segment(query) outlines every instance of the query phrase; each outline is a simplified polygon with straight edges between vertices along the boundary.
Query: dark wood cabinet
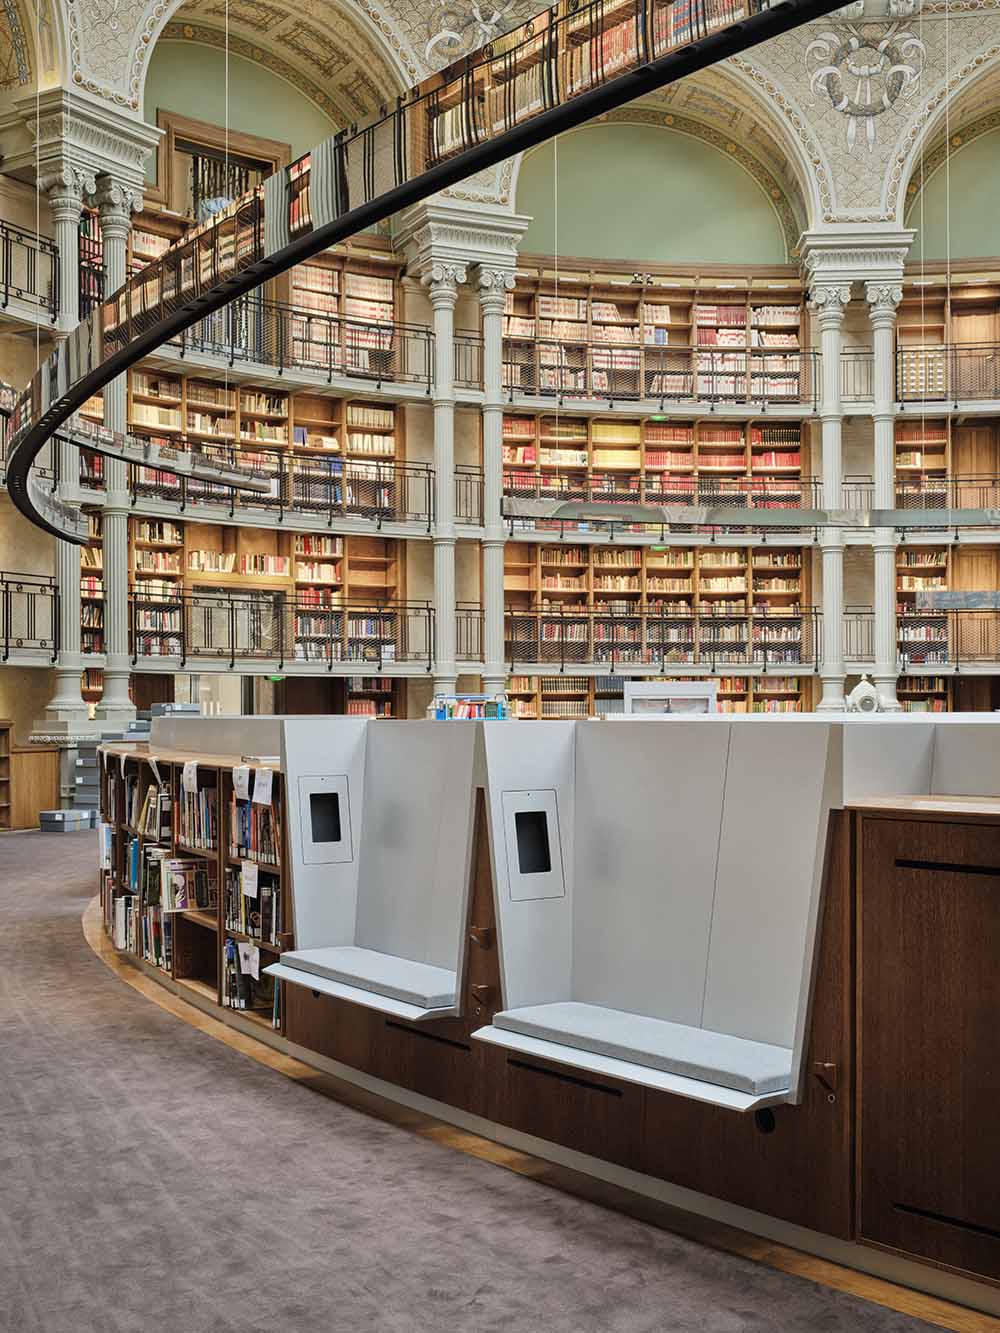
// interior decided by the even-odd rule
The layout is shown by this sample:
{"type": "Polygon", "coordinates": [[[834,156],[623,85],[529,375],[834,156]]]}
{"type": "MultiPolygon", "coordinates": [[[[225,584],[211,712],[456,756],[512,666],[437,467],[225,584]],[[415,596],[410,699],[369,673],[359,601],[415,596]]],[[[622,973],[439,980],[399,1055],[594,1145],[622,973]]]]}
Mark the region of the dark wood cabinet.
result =
{"type": "Polygon", "coordinates": [[[860,821],[858,988],[858,1228],[860,1239],[1000,1281],[1000,827],[951,820],[865,816],[860,821]]]}

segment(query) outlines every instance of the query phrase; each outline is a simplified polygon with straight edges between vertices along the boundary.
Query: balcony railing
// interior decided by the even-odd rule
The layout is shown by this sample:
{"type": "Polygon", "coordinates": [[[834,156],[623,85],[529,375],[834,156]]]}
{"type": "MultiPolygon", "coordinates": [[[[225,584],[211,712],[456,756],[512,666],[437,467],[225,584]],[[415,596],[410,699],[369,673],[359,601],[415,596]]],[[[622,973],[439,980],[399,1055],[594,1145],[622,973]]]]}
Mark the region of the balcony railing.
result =
{"type": "Polygon", "coordinates": [[[518,665],[537,664],[561,668],[571,664],[650,665],[663,669],[699,667],[709,670],[732,666],[797,670],[818,665],[821,641],[819,609],[803,607],[787,612],[708,613],[705,609],[690,613],[632,610],[563,609],[524,612],[510,607],[505,613],[505,656],[512,670],[518,665]]]}
{"type": "Polygon", "coordinates": [[[460,522],[477,525],[483,523],[484,507],[484,475],[481,468],[458,464],[455,468],[455,517],[460,522]]]}
{"type": "Polygon", "coordinates": [[[852,348],[841,351],[841,397],[844,402],[869,402],[873,399],[874,385],[874,363],[872,349],[852,348]]]}
{"type": "Polygon", "coordinates": [[[477,662],[483,660],[483,609],[479,603],[458,603],[456,607],[456,656],[459,661],[470,661],[477,662]]]}
{"type": "Polygon", "coordinates": [[[1000,343],[967,344],[945,344],[937,346],[902,347],[897,350],[896,363],[897,399],[900,404],[936,402],[948,403],[966,400],[984,400],[1000,399],[1000,343]]]}
{"type": "Polygon", "coordinates": [[[555,340],[521,339],[504,341],[503,384],[512,402],[517,396],[590,397],[614,401],[640,400],[679,401],[689,400],[754,405],[787,403],[815,407],[818,390],[817,352],[773,349],[689,348],[639,344],[597,343],[566,344],[555,340]]]}
{"type": "Polygon", "coordinates": [[[6,310],[12,297],[44,309],[54,324],[58,316],[59,256],[54,242],[44,237],[39,237],[8,223],[0,223],[0,309],[6,310]]]}
{"type": "Polygon", "coordinates": [[[949,666],[959,669],[963,666],[1000,663],[1000,609],[955,609],[947,608],[901,613],[897,619],[897,643],[901,671],[908,672],[911,668],[949,666]]]}
{"type": "Polygon", "coordinates": [[[422,663],[430,671],[433,659],[433,609],[427,602],[344,602],[329,605],[279,594],[207,589],[170,598],[151,598],[134,591],[130,597],[131,648],[134,665],[140,658],[178,658],[182,668],[189,662],[225,662],[231,668],[239,661],[275,661],[280,668],[297,662],[331,670],[340,663],[361,664],[380,671],[394,663],[422,663]]]}
{"type": "Polygon", "coordinates": [[[45,576],[0,572],[0,662],[8,662],[14,653],[50,654],[54,662],[58,651],[58,593],[53,579],[45,576]]]}
{"type": "MultiPolygon", "coordinates": [[[[270,477],[270,493],[249,492],[218,483],[182,477],[151,467],[130,465],[130,489],[134,506],[143,498],[176,504],[181,513],[190,505],[208,506],[225,511],[227,515],[271,513],[280,521],[286,512],[305,514],[332,523],[339,518],[364,518],[380,525],[386,522],[407,522],[430,526],[433,520],[433,471],[427,464],[378,461],[344,460],[339,454],[302,456],[283,450],[252,445],[241,447],[217,445],[205,446],[215,457],[270,477]]],[[[83,459],[82,468],[89,472],[90,464],[83,459]]]]}
{"type": "Polygon", "coordinates": [[[843,644],[844,660],[846,664],[871,663],[874,659],[874,611],[868,607],[849,607],[845,609],[843,621],[843,644]]]}
{"type": "Polygon", "coordinates": [[[253,294],[240,298],[179,335],[173,342],[183,351],[193,350],[225,357],[232,364],[241,361],[271,365],[279,371],[290,368],[322,371],[330,380],[335,375],[391,383],[418,383],[430,393],[433,371],[433,334],[429,326],[369,322],[269,301],[253,294]]]}

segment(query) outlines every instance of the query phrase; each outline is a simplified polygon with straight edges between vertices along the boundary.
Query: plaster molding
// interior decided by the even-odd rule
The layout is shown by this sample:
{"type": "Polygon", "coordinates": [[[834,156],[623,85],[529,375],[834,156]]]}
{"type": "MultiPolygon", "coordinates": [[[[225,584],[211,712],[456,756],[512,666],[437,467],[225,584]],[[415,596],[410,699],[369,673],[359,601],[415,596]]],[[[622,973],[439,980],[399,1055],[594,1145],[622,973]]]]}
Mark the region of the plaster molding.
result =
{"type": "Polygon", "coordinates": [[[492,217],[486,212],[471,213],[468,209],[443,200],[441,195],[432,200],[406,211],[394,233],[394,244],[407,254],[411,271],[421,275],[434,263],[451,263],[466,267],[481,264],[490,267],[514,269],[519,241],[529,224],[528,218],[498,211],[492,217]]]}
{"type": "Polygon", "coordinates": [[[871,282],[867,282],[865,286],[865,298],[870,308],[872,317],[894,320],[896,310],[903,297],[903,291],[900,285],[877,280],[871,282]]]}
{"type": "Polygon", "coordinates": [[[502,296],[505,292],[514,290],[517,281],[512,270],[491,268],[479,266],[479,286],[482,294],[495,293],[502,296]]]}
{"type": "Polygon", "coordinates": [[[458,287],[465,284],[468,272],[463,265],[450,263],[435,263],[424,273],[423,282],[430,292],[432,301],[436,302],[440,299],[455,301],[458,287]]]}
{"type": "Polygon", "coordinates": [[[34,181],[37,166],[43,176],[60,173],[69,164],[90,179],[106,174],[142,189],[145,179],[145,163],[164,132],[111,107],[58,87],[39,96],[37,107],[34,96],[18,100],[12,112],[0,120],[0,131],[8,148],[4,156],[4,171],[18,179],[34,181]]]}
{"type": "Polygon", "coordinates": [[[808,303],[810,309],[818,313],[821,317],[825,315],[842,318],[845,310],[851,299],[851,284],[847,282],[830,282],[818,281],[810,284],[808,303]]]}
{"type": "Polygon", "coordinates": [[[803,265],[809,283],[866,281],[898,284],[902,277],[904,266],[915,235],[912,231],[885,225],[877,226],[870,224],[820,228],[804,234],[802,239],[803,265]]]}

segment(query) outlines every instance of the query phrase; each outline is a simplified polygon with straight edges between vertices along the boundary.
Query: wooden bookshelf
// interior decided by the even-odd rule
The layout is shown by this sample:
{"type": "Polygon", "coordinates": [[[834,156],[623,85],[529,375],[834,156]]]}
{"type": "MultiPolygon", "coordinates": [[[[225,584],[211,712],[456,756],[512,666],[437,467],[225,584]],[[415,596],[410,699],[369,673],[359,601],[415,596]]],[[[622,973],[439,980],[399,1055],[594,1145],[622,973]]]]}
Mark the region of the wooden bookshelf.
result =
{"type": "MultiPolygon", "coordinates": [[[[144,756],[124,752],[111,745],[101,770],[101,808],[108,839],[107,863],[101,872],[101,902],[107,931],[123,951],[171,978],[179,988],[217,1005],[231,1007],[236,990],[227,983],[232,974],[232,952],[240,942],[259,948],[261,968],[293,944],[282,773],[273,771],[271,806],[257,806],[234,799],[232,767],[241,760],[174,752],[157,758],[156,772],[144,756]],[[143,871],[150,848],[164,850],[170,857],[198,866],[215,886],[214,900],[180,911],[164,911],[162,900],[153,901],[143,871]],[[137,826],[135,811],[157,785],[157,771],[170,807],[151,830],[137,826]],[[247,861],[255,863],[259,882],[256,897],[242,894],[242,866],[247,861]],[[187,794],[181,789],[185,759],[197,760],[197,793],[187,794]],[[191,822],[193,808],[214,811],[211,832],[191,822]],[[254,812],[249,840],[237,831],[249,829],[249,815],[241,820],[240,811],[254,812]],[[270,829],[272,842],[260,842],[258,832],[270,829]]],[[[248,987],[250,1007],[236,1010],[247,1021],[283,1031],[283,1015],[271,984],[262,978],[262,985],[248,987]]],[[[249,764],[251,796],[258,770],[249,764]]]]}
{"type": "Polygon", "coordinates": [[[85,654],[102,654],[105,649],[105,612],[103,566],[103,522],[101,513],[90,512],[88,516],[88,535],[86,544],[81,548],[81,560],[80,575],[81,579],[80,600],[81,652],[85,654]]]}
{"type": "Polygon", "coordinates": [[[13,741],[13,724],[11,720],[0,720],[0,830],[12,829],[12,776],[11,772],[13,741]]]}
{"type": "MultiPolygon", "coordinates": [[[[513,717],[526,720],[547,719],[569,720],[585,716],[618,716],[624,713],[625,676],[617,673],[612,676],[537,676],[513,675],[508,678],[507,693],[513,717]]],[[[813,683],[812,678],[799,676],[755,676],[734,674],[712,678],[718,683],[718,711],[725,713],[773,713],[802,711],[812,707],[813,683]]],[[[672,681],[705,680],[701,677],[678,675],[667,677],[642,676],[643,681],[672,681]]]]}
{"type": "Polygon", "coordinates": [[[710,396],[723,399],[772,398],[798,400],[801,389],[800,349],[808,347],[802,291],[797,279],[787,272],[733,273],[717,276],[691,269],[677,271],[654,265],[645,273],[618,271],[614,265],[572,260],[555,271],[546,257],[523,256],[515,289],[506,295],[504,317],[506,387],[581,392],[587,387],[588,354],[594,392],[615,396],[674,397],[710,396]]]}
{"type": "MultiPolygon", "coordinates": [[[[688,503],[699,494],[699,481],[718,488],[718,482],[755,483],[759,489],[788,496],[790,505],[801,499],[803,478],[809,476],[808,426],[795,422],[672,421],[662,415],[635,420],[601,417],[584,418],[507,412],[503,419],[504,485],[509,491],[531,491],[549,499],[587,487],[595,499],[627,502],[641,494],[654,503],[688,503]]],[[[732,503],[740,504],[740,496],[732,495],[732,503]]]]}
{"type": "MultiPolygon", "coordinates": [[[[765,652],[772,668],[787,663],[791,686],[774,686],[771,695],[748,683],[731,691],[734,711],[788,711],[804,707],[809,683],[799,673],[804,631],[802,611],[808,600],[810,553],[802,548],[695,546],[638,547],[510,542],[505,545],[505,605],[509,614],[507,634],[513,654],[529,662],[545,651],[546,640],[563,641],[566,662],[606,661],[627,672],[629,661],[639,664],[658,659],[683,665],[765,652]],[[661,633],[668,636],[663,642],[647,637],[661,633]],[[646,621],[658,615],[670,622],[646,621]]],[[[536,691],[532,701],[525,695],[523,716],[551,716],[540,709],[544,696],[536,691]]]]}

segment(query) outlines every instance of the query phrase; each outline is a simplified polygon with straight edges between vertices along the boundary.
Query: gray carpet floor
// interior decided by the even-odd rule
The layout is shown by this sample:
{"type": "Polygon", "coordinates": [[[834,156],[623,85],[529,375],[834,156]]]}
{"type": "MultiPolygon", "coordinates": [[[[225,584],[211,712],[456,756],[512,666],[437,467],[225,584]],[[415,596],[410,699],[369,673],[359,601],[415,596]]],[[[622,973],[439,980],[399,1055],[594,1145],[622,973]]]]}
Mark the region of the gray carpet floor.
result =
{"type": "Polygon", "coordinates": [[[932,1326],[673,1236],[407,1133],[305,1089],[187,1026],[123,984],[91,953],[82,936],[81,913],[95,890],[96,836],[33,834],[0,836],[0,1329],[14,1333],[250,1333],[258,1330],[405,1333],[533,1331],[548,1333],[743,1333],[752,1329],[808,1333],[917,1333],[932,1326]]]}

